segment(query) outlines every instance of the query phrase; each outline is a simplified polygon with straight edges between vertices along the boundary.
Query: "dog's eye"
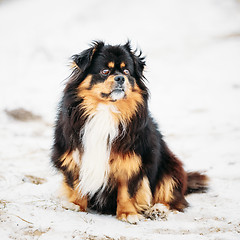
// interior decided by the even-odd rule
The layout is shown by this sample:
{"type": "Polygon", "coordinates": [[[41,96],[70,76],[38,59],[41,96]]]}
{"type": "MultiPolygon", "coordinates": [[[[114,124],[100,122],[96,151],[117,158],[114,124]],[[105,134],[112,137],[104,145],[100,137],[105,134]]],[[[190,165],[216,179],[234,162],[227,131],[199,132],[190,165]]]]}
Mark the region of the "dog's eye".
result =
{"type": "Polygon", "coordinates": [[[109,69],[103,69],[102,71],[101,69],[101,74],[105,76],[109,75],[110,71],[109,69]]]}
{"type": "Polygon", "coordinates": [[[130,73],[128,69],[124,69],[123,72],[125,75],[129,75],[129,73],[130,73]]]}

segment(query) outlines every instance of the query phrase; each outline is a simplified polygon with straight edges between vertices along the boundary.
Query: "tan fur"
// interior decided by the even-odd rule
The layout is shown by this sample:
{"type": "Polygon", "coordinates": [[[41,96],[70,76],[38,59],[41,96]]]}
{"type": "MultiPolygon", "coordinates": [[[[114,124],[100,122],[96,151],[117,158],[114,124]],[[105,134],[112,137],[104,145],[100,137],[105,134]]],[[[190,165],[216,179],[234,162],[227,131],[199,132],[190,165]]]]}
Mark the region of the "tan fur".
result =
{"type": "Polygon", "coordinates": [[[79,173],[79,167],[78,165],[73,158],[73,152],[67,152],[61,157],[60,161],[62,162],[62,166],[67,167],[69,171],[70,171],[77,174],[79,173]]]}
{"type": "Polygon", "coordinates": [[[106,99],[101,96],[102,93],[107,94],[111,93],[112,89],[113,91],[115,81],[114,78],[116,76],[110,75],[104,82],[100,83],[98,83],[92,86],[91,93],[92,94],[98,98],[97,100],[102,102],[106,102],[106,99]]]}
{"type": "Polygon", "coordinates": [[[110,178],[117,182],[118,184],[117,208],[117,218],[121,220],[127,219],[128,216],[137,214],[137,210],[135,206],[136,204],[137,206],[137,201],[133,199],[130,199],[130,197],[128,191],[128,182],[131,177],[139,172],[141,165],[141,161],[139,157],[135,154],[128,154],[124,156],[118,155],[112,153],[110,159],[110,178]]]}
{"type": "Polygon", "coordinates": [[[174,198],[173,194],[173,190],[176,186],[177,185],[173,178],[169,176],[167,176],[163,178],[161,182],[160,181],[156,188],[153,201],[154,201],[154,205],[156,203],[160,203],[164,204],[168,206],[168,205],[174,198]]]}
{"type": "Polygon", "coordinates": [[[139,171],[141,166],[141,161],[140,157],[135,154],[128,154],[124,156],[114,154],[113,152],[110,157],[110,177],[116,180],[124,178],[127,182],[135,173],[136,175],[139,171]]]}
{"type": "Polygon", "coordinates": [[[138,212],[140,213],[147,209],[151,206],[152,199],[152,195],[151,191],[147,177],[144,177],[141,183],[140,187],[137,192],[133,199],[134,199],[134,205],[138,212]]]}
{"type": "Polygon", "coordinates": [[[105,93],[107,94],[111,92],[113,87],[114,81],[114,76],[110,75],[107,80],[103,81],[105,82],[94,84],[90,89],[90,85],[92,77],[91,75],[88,75],[78,88],[78,96],[84,99],[82,106],[85,110],[86,114],[94,114],[99,104],[102,103],[109,104],[109,99],[106,99],[101,96],[101,93],[105,93]]]}
{"type": "Polygon", "coordinates": [[[137,211],[132,201],[129,196],[128,189],[127,181],[124,180],[124,178],[120,178],[122,179],[119,179],[118,186],[117,205],[117,218],[120,220],[126,220],[129,215],[133,215],[137,214],[137,211]]]}
{"type": "Polygon", "coordinates": [[[89,89],[92,78],[92,75],[90,74],[88,75],[87,76],[82,82],[79,86],[78,88],[79,92],[79,94],[81,97],[83,93],[81,91],[89,89]]]}
{"type": "Polygon", "coordinates": [[[123,61],[120,65],[121,68],[124,68],[126,66],[124,62],[123,61]]]}
{"type": "Polygon", "coordinates": [[[71,65],[71,69],[72,69],[76,68],[80,70],[79,66],[73,61],[71,65]]]}
{"type": "Polygon", "coordinates": [[[138,105],[142,105],[143,104],[143,100],[141,91],[139,87],[137,86],[134,87],[134,88],[130,90],[130,89],[126,91],[126,95],[127,95],[125,99],[118,100],[115,104],[116,108],[122,113],[120,114],[114,113],[115,117],[119,119],[122,122],[126,122],[126,123],[130,122],[132,117],[137,111],[137,109],[138,105]]]}
{"type": "Polygon", "coordinates": [[[114,62],[109,62],[108,65],[109,68],[114,68],[115,64],[114,62]]]}
{"type": "MultiPolygon", "coordinates": [[[[79,206],[80,207],[80,211],[86,211],[87,209],[87,197],[85,196],[81,196],[81,194],[78,189],[73,189],[70,187],[64,182],[63,181],[62,191],[65,196],[67,196],[68,200],[73,203],[79,206]]],[[[76,186],[77,184],[78,183],[73,184],[76,186]]]]}
{"type": "Polygon", "coordinates": [[[81,107],[85,109],[85,114],[89,114],[91,115],[95,113],[97,108],[100,103],[114,106],[116,110],[112,113],[118,125],[119,122],[129,122],[134,114],[136,113],[138,104],[143,104],[142,93],[140,89],[136,84],[133,88],[130,84],[126,76],[125,78],[126,84],[126,97],[115,102],[112,102],[110,98],[102,98],[101,93],[109,94],[112,91],[114,83],[114,77],[116,76],[111,75],[102,83],[98,83],[93,85],[90,90],[90,84],[92,77],[91,75],[88,75],[78,88],[78,96],[84,99],[84,101],[81,106],[81,107]]]}
{"type": "MultiPolygon", "coordinates": [[[[74,182],[74,184],[73,188],[69,187],[65,181],[63,183],[62,189],[62,193],[67,197],[69,201],[79,206],[81,211],[86,211],[87,205],[87,198],[83,196],[81,196],[81,194],[78,188],[79,181],[78,180],[74,182]]],[[[78,178],[80,169],[79,166],[73,158],[74,151],[70,152],[66,152],[61,158],[62,166],[67,167],[68,171],[71,171],[73,175],[77,178],[78,178]]],[[[79,162],[80,164],[80,160],[79,158],[79,162]]]]}
{"type": "Polygon", "coordinates": [[[95,113],[98,105],[100,102],[101,104],[99,91],[97,94],[94,90],[90,89],[89,90],[92,77],[92,75],[88,75],[80,85],[79,84],[78,91],[78,96],[84,99],[84,101],[80,107],[85,109],[85,115],[91,115],[95,113]]]}
{"type": "Polygon", "coordinates": [[[96,45],[92,51],[91,59],[92,61],[92,58],[95,53],[97,49],[97,47],[96,45]]]}

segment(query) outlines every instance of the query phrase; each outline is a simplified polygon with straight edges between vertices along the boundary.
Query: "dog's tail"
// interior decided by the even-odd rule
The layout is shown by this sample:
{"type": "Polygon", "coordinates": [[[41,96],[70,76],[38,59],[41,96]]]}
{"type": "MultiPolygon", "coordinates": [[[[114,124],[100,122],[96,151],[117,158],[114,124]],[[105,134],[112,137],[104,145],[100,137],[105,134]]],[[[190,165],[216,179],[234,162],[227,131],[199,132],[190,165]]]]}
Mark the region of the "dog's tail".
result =
{"type": "Polygon", "coordinates": [[[200,172],[187,172],[187,186],[186,195],[192,193],[205,193],[208,189],[209,177],[206,175],[200,172]]]}

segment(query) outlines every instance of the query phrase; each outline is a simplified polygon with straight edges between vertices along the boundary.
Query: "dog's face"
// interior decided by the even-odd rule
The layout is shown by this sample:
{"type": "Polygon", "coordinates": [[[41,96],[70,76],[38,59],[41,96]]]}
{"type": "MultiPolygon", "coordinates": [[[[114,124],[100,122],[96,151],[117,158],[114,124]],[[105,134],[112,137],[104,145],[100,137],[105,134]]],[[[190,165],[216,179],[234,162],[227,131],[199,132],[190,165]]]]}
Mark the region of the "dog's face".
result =
{"type": "Polygon", "coordinates": [[[142,80],[143,76],[142,72],[145,64],[144,58],[137,56],[132,52],[129,44],[113,46],[109,45],[105,45],[101,42],[96,42],[93,47],[86,50],[79,55],[74,55],[73,59],[77,67],[84,76],[78,87],[78,95],[84,99],[91,99],[95,101],[107,103],[108,102],[125,101],[142,96],[142,92],[147,90],[142,80]]]}

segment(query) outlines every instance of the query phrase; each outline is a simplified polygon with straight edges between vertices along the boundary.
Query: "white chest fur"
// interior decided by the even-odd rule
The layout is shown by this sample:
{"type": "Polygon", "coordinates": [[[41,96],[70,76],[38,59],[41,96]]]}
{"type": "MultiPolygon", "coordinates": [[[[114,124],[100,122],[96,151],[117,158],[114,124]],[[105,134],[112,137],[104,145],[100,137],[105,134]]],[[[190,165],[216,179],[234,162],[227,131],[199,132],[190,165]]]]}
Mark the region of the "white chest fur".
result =
{"type": "Polygon", "coordinates": [[[118,134],[118,126],[114,120],[112,114],[114,110],[111,106],[100,104],[95,114],[89,117],[88,121],[86,123],[82,133],[83,135],[82,141],[84,150],[81,160],[80,174],[79,181],[80,179],[79,189],[82,194],[85,195],[93,196],[96,192],[102,188],[102,191],[106,185],[108,180],[109,164],[109,158],[111,150],[111,144],[114,139],[118,134]]]}

